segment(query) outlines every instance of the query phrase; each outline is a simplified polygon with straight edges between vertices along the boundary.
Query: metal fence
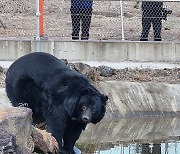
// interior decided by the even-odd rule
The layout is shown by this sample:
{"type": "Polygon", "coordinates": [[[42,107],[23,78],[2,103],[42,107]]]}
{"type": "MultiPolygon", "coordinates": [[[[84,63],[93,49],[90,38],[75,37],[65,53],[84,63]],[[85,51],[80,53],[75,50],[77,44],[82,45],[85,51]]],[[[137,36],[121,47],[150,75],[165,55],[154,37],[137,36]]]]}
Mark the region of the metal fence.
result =
{"type": "MultiPolygon", "coordinates": [[[[149,12],[145,12],[144,14],[150,15],[151,14],[156,17],[147,16],[142,18],[143,13],[141,9],[142,3],[140,0],[129,0],[125,1],[115,0],[94,0],[92,6],[92,13],[90,10],[89,14],[86,9],[79,11],[72,9],[71,0],[53,0],[51,1],[44,1],[44,37],[48,37],[49,39],[68,40],[72,40],[72,32],[74,28],[75,39],[77,39],[75,33],[80,27],[80,33],[83,29],[82,26],[77,26],[79,18],[83,18],[85,16],[84,34],[79,33],[79,38],[80,40],[82,35],[86,40],[88,36],[90,40],[128,40],[135,41],[140,40],[143,28],[142,25],[143,18],[145,27],[143,31],[147,31],[150,24],[147,24],[147,22],[151,21],[151,26],[148,35],[148,40],[154,40],[154,33],[152,23],[155,22],[154,27],[159,27],[159,22],[163,24],[160,25],[161,33],[162,40],[169,41],[180,41],[180,4],[178,0],[172,1],[165,1],[158,0],[163,2],[163,8],[169,8],[173,11],[167,15],[167,21],[161,18],[162,13],[155,10],[150,11],[148,7],[149,12]],[[88,25],[89,19],[91,17],[90,25],[88,25]],[[89,27],[89,34],[87,34],[87,30],[89,27]],[[74,22],[74,26],[72,26],[73,20],[74,22]],[[79,14],[82,17],[78,17],[79,14]],[[154,17],[156,20],[153,21],[154,17]]],[[[24,1],[20,0],[0,0],[0,37],[17,37],[34,38],[36,34],[36,11],[35,0],[28,0],[24,1]]],[[[144,32],[143,38],[147,39],[146,37],[147,33],[144,32]]],[[[144,4],[145,8],[151,4],[144,4]]],[[[156,28],[158,32],[160,28],[156,28]]],[[[89,0],[83,0],[86,1],[91,1],[89,0]]],[[[79,0],[76,0],[77,3],[79,0]]],[[[154,6],[151,8],[155,8],[153,3],[154,6]]],[[[159,35],[156,36],[159,38],[159,35]]]]}

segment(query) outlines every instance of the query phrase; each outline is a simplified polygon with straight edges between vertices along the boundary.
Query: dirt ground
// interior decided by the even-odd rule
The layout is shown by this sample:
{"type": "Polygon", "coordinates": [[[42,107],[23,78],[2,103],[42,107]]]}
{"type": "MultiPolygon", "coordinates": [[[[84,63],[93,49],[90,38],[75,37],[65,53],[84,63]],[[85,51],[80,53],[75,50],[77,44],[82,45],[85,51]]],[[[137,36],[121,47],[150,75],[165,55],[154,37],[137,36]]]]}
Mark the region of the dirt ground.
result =
{"type": "MultiPolygon", "coordinates": [[[[1,0],[0,7],[0,37],[14,37],[29,38],[33,39],[36,34],[36,19],[35,12],[36,14],[35,0],[28,0],[24,1],[20,0],[1,0]]],[[[90,39],[93,40],[121,40],[122,34],[122,30],[121,23],[122,19],[120,15],[121,10],[120,7],[120,2],[115,0],[110,1],[104,0],[94,0],[93,7],[93,13],[90,31],[90,39]]],[[[71,17],[69,9],[70,7],[70,0],[52,0],[50,1],[44,1],[44,35],[50,39],[63,40],[71,40],[71,17]]],[[[134,0],[130,1],[123,1],[123,8],[124,34],[126,40],[139,40],[140,35],[141,31],[141,3],[137,3],[138,0],[134,0]]],[[[164,6],[172,9],[172,14],[168,16],[168,20],[163,22],[162,34],[162,38],[166,41],[180,41],[180,2],[164,2],[164,6]]],[[[150,35],[150,41],[153,38],[152,29],[150,35]]]]}
{"type": "MultiPolygon", "coordinates": [[[[71,64],[69,63],[68,65],[70,68],[75,70],[83,74],[88,77],[91,81],[96,83],[103,80],[103,81],[112,80],[128,81],[135,82],[154,82],[161,83],[176,84],[180,84],[180,68],[168,69],[169,68],[161,69],[149,69],[151,68],[143,69],[137,69],[139,68],[133,69],[128,68],[122,69],[113,69],[109,67],[105,66],[93,67],[88,66],[90,65],[79,63],[75,64],[71,64]]],[[[4,83],[6,70],[5,71],[2,67],[0,70],[0,87],[5,87],[5,81],[4,83]]]]}

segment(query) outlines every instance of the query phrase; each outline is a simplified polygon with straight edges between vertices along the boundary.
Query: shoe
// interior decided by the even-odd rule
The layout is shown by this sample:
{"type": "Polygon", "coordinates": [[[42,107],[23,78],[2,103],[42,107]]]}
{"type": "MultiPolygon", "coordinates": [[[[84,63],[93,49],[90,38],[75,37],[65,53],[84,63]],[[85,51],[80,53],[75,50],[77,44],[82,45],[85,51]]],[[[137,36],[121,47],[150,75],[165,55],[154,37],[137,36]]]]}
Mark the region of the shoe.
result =
{"type": "Polygon", "coordinates": [[[79,37],[77,36],[72,36],[72,40],[79,40],[79,37]]]}
{"type": "Polygon", "coordinates": [[[148,39],[146,38],[141,38],[140,41],[148,41],[148,39]]]}
{"type": "Polygon", "coordinates": [[[154,41],[161,41],[161,38],[155,38],[154,41]]]}

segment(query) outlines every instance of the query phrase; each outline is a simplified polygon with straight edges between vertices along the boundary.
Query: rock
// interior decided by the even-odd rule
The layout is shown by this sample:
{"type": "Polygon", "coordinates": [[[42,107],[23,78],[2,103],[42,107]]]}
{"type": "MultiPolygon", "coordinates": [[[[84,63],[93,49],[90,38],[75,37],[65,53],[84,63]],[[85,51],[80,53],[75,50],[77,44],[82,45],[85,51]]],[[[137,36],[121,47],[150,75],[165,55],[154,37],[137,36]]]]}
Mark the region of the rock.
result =
{"type": "Polygon", "coordinates": [[[107,77],[111,77],[111,76],[116,74],[115,71],[115,69],[110,68],[112,67],[104,66],[99,66],[98,69],[100,73],[101,76],[107,77]]]}
{"type": "Polygon", "coordinates": [[[0,72],[3,72],[4,70],[4,68],[0,66],[0,72]]]}
{"type": "Polygon", "coordinates": [[[0,131],[0,153],[4,153],[2,154],[7,153],[7,154],[10,153],[14,153],[15,151],[15,141],[12,135],[8,134],[6,134],[2,131],[0,131]]]}
{"type": "Polygon", "coordinates": [[[72,69],[84,75],[90,80],[93,82],[99,81],[101,80],[100,73],[95,67],[91,67],[90,65],[82,63],[68,63],[67,66],[68,66],[72,69]]]}
{"type": "Polygon", "coordinates": [[[45,130],[41,130],[35,127],[33,127],[32,131],[32,135],[31,135],[35,145],[35,149],[36,153],[38,151],[42,151],[44,153],[49,153],[56,154],[58,150],[58,145],[55,138],[50,134],[52,133],[49,133],[45,130]]]}
{"type": "Polygon", "coordinates": [[[7,70],[6,70],[2,67],[0,65],[0,87],[5,87],[5,75],[7,70]]]}
{"type": "MultiPolygon", "coordinates": [[[[5,145],[12,144],[12,146],[9,146],[9,150],[13,150],[13,145],[16,144],[16,149],[14,150],[19,151],[15,153],[27,154],[30,153],[30,149],[26,148],[29,146],[28,143],[30,138],[31,132],[32,113],[32,112],[30,109],[21,107],[17,108],[13,107],[12,108],[2,109],[1,107],[0,112],[0,122],[1,134],[5,134],[5,136],[2,136],[0,141],[3,146],[3,144],[5,145]],[[15,143],[13,142],[13,138],[15,139],[15,143]]],[[[3,149],[2,147],[1,149],[3,149]]]]}
{"type": "Polygon", "coordinates": [[[0,88],[0,109],[7,108],[11,108],[12,106],[6,94],[5,89],[6,88],[0,88]]]}

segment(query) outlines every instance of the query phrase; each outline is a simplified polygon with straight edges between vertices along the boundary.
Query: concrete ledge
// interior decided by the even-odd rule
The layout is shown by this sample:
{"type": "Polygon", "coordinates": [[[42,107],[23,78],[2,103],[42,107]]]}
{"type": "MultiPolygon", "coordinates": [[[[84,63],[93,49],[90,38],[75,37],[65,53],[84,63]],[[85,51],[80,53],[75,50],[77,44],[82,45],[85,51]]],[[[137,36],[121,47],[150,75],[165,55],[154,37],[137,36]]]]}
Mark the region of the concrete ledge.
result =
{"type": "MultiPolygon", "coordinates": [[[[59,41],[41,41],[41,52],[48,52],[52,54],[61,59],[64,58],[68,60],[77,61],[98,61],[119,62],[128,61],[149,62],[180,62],[180,43],[168,42],[145,42],[113,41],[110,42],[106,41],[63,41],[65,42],[59,41]]],[[[31,52],[36,51],[36,42],[34,41],[23,40],[21,41],[15,40],[17,41],[9,40],[0,40],[0,47],[1,45],[0,51],[1,55],[0,60],[14,60],[26,54],[31,52]]]]}

